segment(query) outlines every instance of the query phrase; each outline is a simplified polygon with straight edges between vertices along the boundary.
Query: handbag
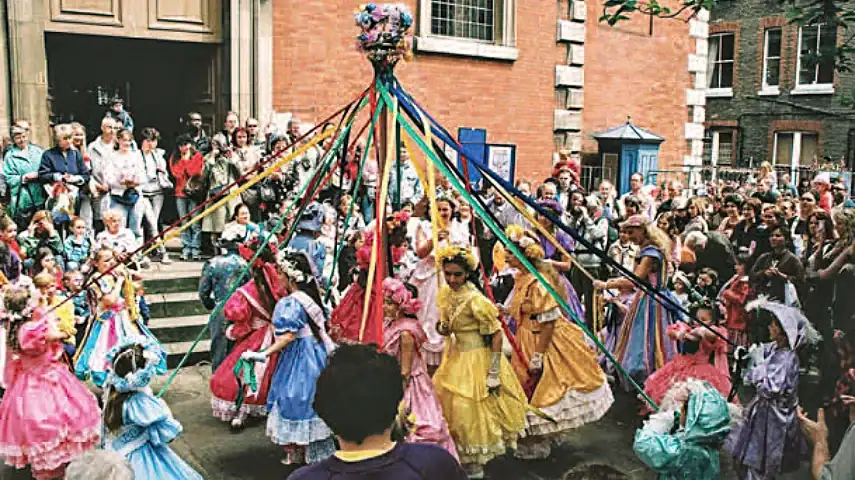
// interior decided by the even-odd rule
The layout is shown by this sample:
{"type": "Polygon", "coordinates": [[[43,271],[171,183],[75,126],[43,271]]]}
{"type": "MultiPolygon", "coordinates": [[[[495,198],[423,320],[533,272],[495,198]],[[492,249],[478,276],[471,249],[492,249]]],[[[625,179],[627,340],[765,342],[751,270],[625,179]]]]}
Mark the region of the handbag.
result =
{"type": "Polygon", "coordinates": [[[131,188],[124,191],[122,195],[111,195],[114,201],[119,204],[124,206],[131,207],[135,206],[139,199],[140,195],[138,190],[131,188]]]}
{"type": "Polygon", "coordinates": [[[200,175],[198,176],[193,176],[188,179],[183,188],[184,195],[197,202],[201,202],[205,200],[207,195],[204,178],[204,177],[200,175]]]}

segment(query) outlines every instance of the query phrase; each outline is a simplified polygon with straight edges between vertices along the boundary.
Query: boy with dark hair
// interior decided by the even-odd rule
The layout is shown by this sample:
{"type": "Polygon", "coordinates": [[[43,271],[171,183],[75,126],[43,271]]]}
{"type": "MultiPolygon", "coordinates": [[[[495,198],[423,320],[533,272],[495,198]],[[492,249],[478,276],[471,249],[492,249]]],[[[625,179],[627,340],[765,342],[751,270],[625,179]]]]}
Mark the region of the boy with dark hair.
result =
{"type": "Polygon", "coordinates": [[[398,408],[404,393],[400,367],[393,357],[376,351],[376,346],[342,344],[328,359],[327,365],[318,378],[313,407],[323,421],[331,428],[341,448],[334,456],[316,464],[299,469],[290,476],[290,480],[327,480],[388,479],[392,480],[467,479],[464,471],[453,457],[444,449],[436,445],[395,442],[391,439],[398,415],[398,408]]]}

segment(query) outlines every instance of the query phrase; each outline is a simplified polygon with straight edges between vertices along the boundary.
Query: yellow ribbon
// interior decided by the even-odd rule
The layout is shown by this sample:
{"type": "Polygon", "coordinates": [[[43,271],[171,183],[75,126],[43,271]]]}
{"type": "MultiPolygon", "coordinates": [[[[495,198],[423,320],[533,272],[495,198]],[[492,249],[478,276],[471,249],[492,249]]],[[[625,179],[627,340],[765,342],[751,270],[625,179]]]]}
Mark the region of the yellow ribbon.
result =
{"type": "MultiPolygon", "coordinates": [[[[378,212],[375,222],[375,231],[377,235],[374,246],[371,250],[371,255],[368,272],[364,306],[359,335],[359,343],[362,343],[369,313],[371,293],[374,285],[380,238],[379,235],[385,226],[385,212],[389,187],[389,183],[392,167],[395,162],[391,160],[395,157],[395,144],[393,140],[398,106],[397,99],[393,99],[387,114],[386,125],[381,128],[386,128],[386,149],[380,193],[377,206],[378,212]]],[[[379,302],[383,299],[374,299],[379,302]]],[[[391,275],[392,271],[386,274],[391,275]]]]}
{"type": "MultiPolygon", "coordinates": [[[[442,286],[442,280],[440,258],[435,254],[439,244],[438,234],[439,232],[439,217],[438,208],[436,200],[436,171],[433,165],[426,162],[426,167],[428,182],[427,195],[428,193],[431,222],[431,239],[435,266],[437,286],[439,290],[442,286]]],[[[424,112],[420,110],[419,113],[424,132],[423,136],[426,145],[432,146],[430,125],[424,112]]]]}
{"type": "Polygon", "coordinates": [[[168,240],[175,237],[188,228],[244,192],[271,174],[277,171],[283,166],[308,150],[318,143],[330,136],[335,132],[335,128],[328,128],[316,136],[309,142],[298,149],[282,158],[270,166],[261,173],[255,176],[229,194],[213,204],[200,214],[197,215],[177,229],[170,232],[153,244],[140,255],[143,257],[156,250],[168,240]]]}

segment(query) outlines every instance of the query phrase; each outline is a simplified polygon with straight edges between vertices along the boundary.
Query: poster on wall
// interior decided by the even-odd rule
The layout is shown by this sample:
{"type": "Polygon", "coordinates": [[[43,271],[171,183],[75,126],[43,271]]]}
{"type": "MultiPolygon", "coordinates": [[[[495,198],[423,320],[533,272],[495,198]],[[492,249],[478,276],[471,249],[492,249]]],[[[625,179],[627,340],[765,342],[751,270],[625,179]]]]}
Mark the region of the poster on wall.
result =
{"type": "Polygon", "coordinates": [[[516,145],[506,144],[487,144],[487,165],[489,169],[508,182],[513,184],[515,177],[515,167],[516,145]]]}

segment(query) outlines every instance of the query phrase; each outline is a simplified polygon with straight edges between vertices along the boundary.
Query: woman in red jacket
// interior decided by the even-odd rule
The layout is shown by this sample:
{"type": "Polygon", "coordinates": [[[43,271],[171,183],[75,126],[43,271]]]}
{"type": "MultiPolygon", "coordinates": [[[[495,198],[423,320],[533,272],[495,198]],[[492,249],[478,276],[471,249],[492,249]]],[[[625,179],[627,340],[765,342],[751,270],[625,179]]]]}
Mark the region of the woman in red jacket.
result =
{"type": "MultiPolygon", "coordinates": [[[[203,156],[195,149],[192,139],[186,135],[182,135],[176,140],[177,148],[170,158],[169,165],[170,170],[175,179],[175,193],[177,208],[179,216],[183,217],[196,208],[198,199],[207,197],[201,179],[204,163],[203,156]]],[[[185,261],[201,261],[201,223],[197,222],[180,234],[183,248],[181,259],[185,261]]]]}

